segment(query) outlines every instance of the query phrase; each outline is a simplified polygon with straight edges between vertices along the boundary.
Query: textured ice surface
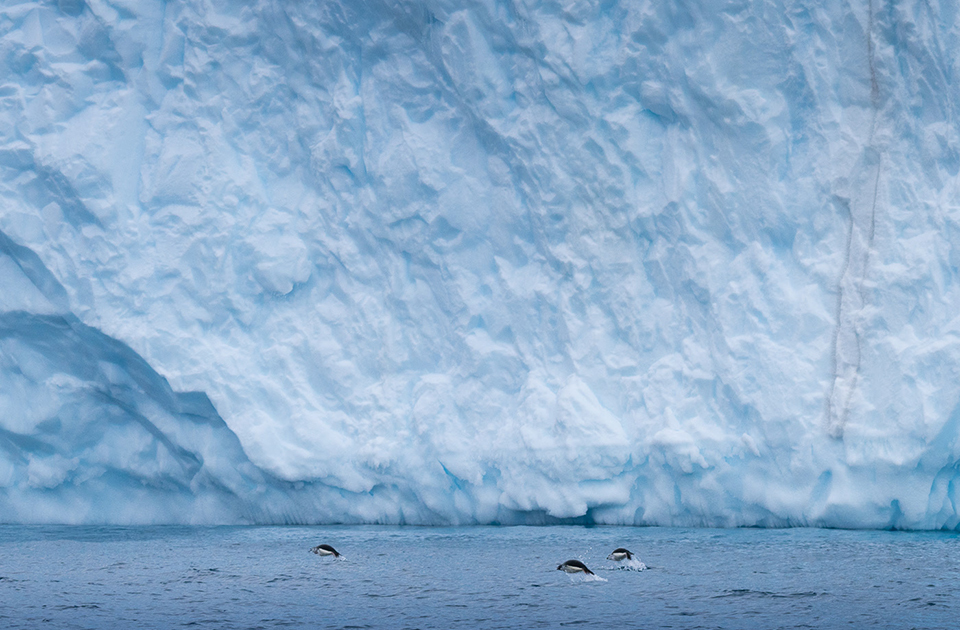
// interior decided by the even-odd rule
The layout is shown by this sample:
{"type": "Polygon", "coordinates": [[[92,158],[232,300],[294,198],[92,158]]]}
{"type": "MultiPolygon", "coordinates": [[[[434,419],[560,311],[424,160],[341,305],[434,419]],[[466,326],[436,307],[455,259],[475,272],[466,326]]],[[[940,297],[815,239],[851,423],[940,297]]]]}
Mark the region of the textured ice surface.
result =
{"type": "Polygon", "coordinates": [[[0,6],[0,519],[8,521],[128,522],[345,521],[458,523],[539,522],[555,518],[617,523],[955,528],[960,524],[960,186],[957,2],[798,2],[181,2],[62,0],[0,6]]]}

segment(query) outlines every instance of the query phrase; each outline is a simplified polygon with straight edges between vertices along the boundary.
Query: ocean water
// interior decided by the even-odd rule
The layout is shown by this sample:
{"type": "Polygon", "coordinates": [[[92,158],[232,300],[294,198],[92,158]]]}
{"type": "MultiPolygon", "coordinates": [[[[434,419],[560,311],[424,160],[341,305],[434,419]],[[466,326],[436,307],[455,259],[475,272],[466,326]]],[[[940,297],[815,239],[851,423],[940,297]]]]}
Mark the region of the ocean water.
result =
{"type": "Polygon", "coordinates": [[[662,628],[955,628],[960,621],[960,539],[957,533],[912,533],[879,531],[566,527],[471,527],[467,528],[361,527],[50,527],[1,526],[0,531],[0,628],[445,628],[557,628],[561,627],[662,628]],[[634,550],[649,568],[629,571],[604,558],[618,545],[634,550]],[[595,571],[596,578],[566,575],[555,567],[569,558],[579,558],[595,571]],[[340,559],[316,556],[307,550],[322,541],[334,545],[344,556],[340,559]]]}

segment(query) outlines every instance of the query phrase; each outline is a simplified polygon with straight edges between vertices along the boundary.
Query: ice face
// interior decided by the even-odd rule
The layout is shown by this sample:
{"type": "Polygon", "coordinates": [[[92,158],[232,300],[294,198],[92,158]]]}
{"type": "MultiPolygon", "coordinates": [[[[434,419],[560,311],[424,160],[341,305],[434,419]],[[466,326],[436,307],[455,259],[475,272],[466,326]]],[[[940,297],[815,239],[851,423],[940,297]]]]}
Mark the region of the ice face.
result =
{"type": "Polygon", "coordinates": [[[960,237],[956,3],[841,4],[740,2],[310,3],[59,1],[0,7],[0,520],[91,522],[589,522],[697,525],[810,525],[925,528],[957,528],[960,418],[960,237]]]}

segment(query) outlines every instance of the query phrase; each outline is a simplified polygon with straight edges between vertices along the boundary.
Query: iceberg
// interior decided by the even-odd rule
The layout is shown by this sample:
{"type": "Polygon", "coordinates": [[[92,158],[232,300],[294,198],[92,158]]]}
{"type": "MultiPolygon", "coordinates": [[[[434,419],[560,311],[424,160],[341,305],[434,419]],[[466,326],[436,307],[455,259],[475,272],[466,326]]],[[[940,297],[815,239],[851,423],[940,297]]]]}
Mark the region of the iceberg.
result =
{"type": "Polygon", "coordinates": [[[308,3],[129,0],[8,1],[0,16],[0,521],[86,523],[597,523],[643,525],[956,529],[960,526],[960,109],[957,2],[839,3],[696,0],[682,2],[373,0],[308,3]]]}

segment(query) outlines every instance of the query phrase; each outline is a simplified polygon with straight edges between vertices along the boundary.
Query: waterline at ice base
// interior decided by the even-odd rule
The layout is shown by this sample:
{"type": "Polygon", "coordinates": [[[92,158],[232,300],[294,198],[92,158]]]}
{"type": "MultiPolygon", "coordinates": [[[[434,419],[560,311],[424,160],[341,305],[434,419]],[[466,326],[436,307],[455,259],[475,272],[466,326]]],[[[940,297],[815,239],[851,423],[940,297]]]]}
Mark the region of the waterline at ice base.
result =
{"type": "Polygon", "coordinates": [[[317,523],[500,524],[579,523],[642,525],[958,529],[960,522],[960,170],[960,8],[957,2],[771,2],[346,1],[288,2],[61,0],[0,6],[0,521],[11,523],[317,523]]]}

